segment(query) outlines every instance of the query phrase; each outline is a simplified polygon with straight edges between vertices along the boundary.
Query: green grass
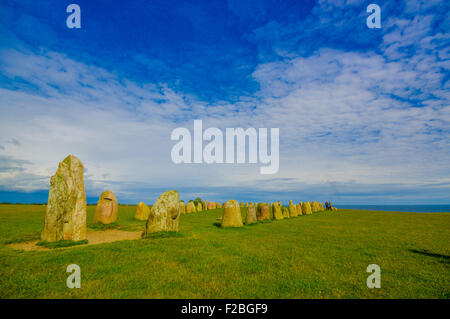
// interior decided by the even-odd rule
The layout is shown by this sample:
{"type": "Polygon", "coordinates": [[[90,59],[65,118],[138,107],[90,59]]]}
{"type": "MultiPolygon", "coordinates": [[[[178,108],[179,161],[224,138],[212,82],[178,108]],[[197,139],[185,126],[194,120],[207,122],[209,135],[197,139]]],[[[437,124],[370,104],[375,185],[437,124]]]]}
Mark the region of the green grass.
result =
{"type": "MultiPolygon", "coordinates": [[[[337,213],[323,212],[283,220],[260,223],[239,228],[222,228],[217,225],[222,209],[180,216],[180,235],[155,235],[151,238],[43,251],[21,251],[6,247],[7,243],[38,239],[43,226],[45,205],[0,205],[0,298],[450,298],[450,213],[405,213],[341,210],[337,213]],[[367,266],[374,263],[381,266],[381,289],[368,289],[366,285],[367,266]],[[74,263],[81,267],[81,289],[66,288],[67,266],[74,263]]],[[[133,217],[136,207],[120,206],[116,228],[143,231],[146,221],[135,221],[133,217]]],[[[91,223],[95,206],[88,206],[88,228],[94,228],[91,223]]]]}

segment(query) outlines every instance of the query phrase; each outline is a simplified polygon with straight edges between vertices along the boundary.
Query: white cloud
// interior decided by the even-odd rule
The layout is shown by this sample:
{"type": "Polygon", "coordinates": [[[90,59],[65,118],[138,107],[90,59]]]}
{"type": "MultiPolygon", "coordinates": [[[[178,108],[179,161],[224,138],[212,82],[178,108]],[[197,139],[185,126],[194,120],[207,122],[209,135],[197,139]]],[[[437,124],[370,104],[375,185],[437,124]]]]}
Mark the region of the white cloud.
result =
{"type": "Polygon", "coordinates": [[[445,72],[449,67],[449,49],[441,44],[448,42],[448,34],[428,35],[433,21],[431,16],[417,16],[414,20],[390,19],[385,27],[392,31],[385,35],[380,54],[349,52],[324,48],[305,58],[290,51],[282,61],[260,64],[252,75],[262,88],[256,95],[233,104],[226,102],[211,104],[172,90],[162,83],[137,84],[131,80],[120,79],[112,72],[76,61],[56,52],[43,51],[39,53],[9,49],[0,51],[0,71],[18,87],[0,89],[0,188],[18,190],[45,189],[59,162],[68,154],[76,154],[85,163],[87,191],[93,196],[108,187],[123,197],[135,199],[147,189],[164,188],[186,188],[185,197],[195,194],[193,188],[222,200],[220,188],[227,190],[240,187],[260,192],[304,192],[314,189],[338,193],[356,191],[363,185],[373,185],[367,189],[373,191],[376,185],[399,184],[405,189],[422,187],[430,189],[440,182],[447,190],[450,176],[450,114],[448,85],[442,86],[445,72]],[[280,127],[280,172],[275,176],[259,176],[259,165],[176,165],[171,162],[170,152],[173,142],[169,140],[172,129],[181,125],[192,129],[193,119],[203,119],[204,127],[280,127]],[[407,55],[403,49],[414,45],[414,52],[407,55]]]}

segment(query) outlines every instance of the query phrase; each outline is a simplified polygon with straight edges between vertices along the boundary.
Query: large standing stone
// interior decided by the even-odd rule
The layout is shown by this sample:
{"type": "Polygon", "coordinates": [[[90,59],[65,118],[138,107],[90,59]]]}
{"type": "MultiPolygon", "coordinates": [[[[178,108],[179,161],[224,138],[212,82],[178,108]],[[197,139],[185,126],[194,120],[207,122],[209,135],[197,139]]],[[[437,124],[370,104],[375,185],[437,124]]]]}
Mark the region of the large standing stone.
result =
{"type": "Polygon", "coordinates": [[[216,204],[216,208],[222,208],[222,207],[221,203],[217,202],[216,204]]]}
{"type": "Polygon", "coordinates": [[[291,199],[288,209],[289,211],[289,216],[292,217],[296,217],[297,215],[297,210],[295,206],[293,204],[291,199]]]}
{"type": "Polygon", "coordinates": [[[159,232],[172,231],[177,232],[179,228],[179,218],[180,214],[179,205],[179,195],[178,191],[174,190],[170,190],[163,193],[157,200],[152,207],[148,218],[144,235],[152,233],[159,232]]]}
{"type": "Polygon", "coordinates": [[[216,208],[216,203],[212,202],[209,202],[207,208],[208,206],[208,210],[212,210],[216,208]]]}
{"type": "Polygon", "coordinates": [[[56,172],[50,179],[50,186],[47,207],[44,222],[44,229],[41,235],[42,240],[50,242],[65,240],[79,241],[86,239],[86,198],[84,185],[83,166],[80,160],[73,155],[69,155],[60,163],[56,172]]]}
{"type": "Polygon", "coordinates": [[[143,202],[139,202],[137,206],[134,218],[138,220],[147,220],[150,213],[150,208],[144,203],[143,202]]]}
{"type": "Polygon", "coordinates": [[[312,214],[311,206],[309,202],[304,202],[302,205],[302,211],[305,216],[305,214],[307,215],[312,214]]]}
{"type": "MultiPolygon", "coordinates": [[[[258,205],[257,216],[257,218],[259,221],[268,220],[270,219],[270,209],[268,205],[264,203],[261,204],[263,205],[258,205]]],[[[248,206],[251,207],[253,206],[248,206]]]]}
{"type": "Polygon", "coordinates": [[[280,220],[284,218],[282,213],[281,208],[277,203],[274,203],[273,208],[273,216],[275,220],[280,220]]]}
{"type": "Polygon", "coordinates": [[[242,220],[242,216],[240,212],[240,207],[237,201],[233,200],[230,200],[226,202],[224,206],[224,210],[222,218],[222,224],[221,222],[222,227],[242,227],[243,225],[242,220]]]}
{"type": "Polygon", "coordinates": [[[254,206],[250,206],[247,208],[247,212],[245,224],[251,224],[257,222],[257,219],[256,210],[254,206]]]}
{"type": "Polygon", "coordinates": [[[117,220],[118,210],[118,202],[116,197],[112,191],[107,190],[102,193],[97,204],[93,219],[93,223],[97,223],[108,224],[115,222],[117,220]]]}
{"type": "Polygon", "coordinates": [[[199,212],[201,212],[203,209],[202,203],[200,202],[198,202],[196,207],[196,211],[199,212]]]}
{"type": "Polygon", "coordinates": [[[203,201],[202,206],[203,210],[207,210],[208,208],[208,203],[205,199],[205,201],[203,201]]]}

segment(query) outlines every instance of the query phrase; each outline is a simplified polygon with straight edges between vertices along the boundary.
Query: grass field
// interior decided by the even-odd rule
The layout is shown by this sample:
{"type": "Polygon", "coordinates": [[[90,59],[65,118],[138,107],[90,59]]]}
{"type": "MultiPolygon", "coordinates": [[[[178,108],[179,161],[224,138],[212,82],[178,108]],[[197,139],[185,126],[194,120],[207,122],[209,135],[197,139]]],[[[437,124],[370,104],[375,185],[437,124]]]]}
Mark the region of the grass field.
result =
{"type": "MultiPolygon", "coordinates": [[[[0,205],[0,298],[450,298],[450,213],[401,213],[342,210],[336,213],[322,212],[290,219],[256,224],[237,229],[222,229],[217,219],[222,213],[221,209],[180,216],[180,236],[111,242],[104,244],[38,251],[19,251],[5,245],[9,243],[38,239],[43,226],[45,205],[0,205]],[[81,267],[81,289],[66,288],[66,266],[73,263],[81,267]],[[368,289],[366,285],[368,264],[378,264],[381,268],[381,289],[368,289]]],[[[143,230],[145,222],[133,220],[135,206],[120,206],[116,228],[127,230],[143,230]]],[[[88,206],[88,228],[92,219],[95,206],[88,206]]]]}

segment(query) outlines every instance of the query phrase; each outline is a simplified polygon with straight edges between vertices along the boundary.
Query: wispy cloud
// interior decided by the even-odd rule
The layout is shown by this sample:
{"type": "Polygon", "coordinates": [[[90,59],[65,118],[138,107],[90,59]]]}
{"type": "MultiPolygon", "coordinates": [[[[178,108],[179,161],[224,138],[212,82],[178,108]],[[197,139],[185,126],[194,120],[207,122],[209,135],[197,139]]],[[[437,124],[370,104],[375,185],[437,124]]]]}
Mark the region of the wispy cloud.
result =
{"type": "MultiPolygon", "coordinates": [[[[234,98],[229,100],[207,99],[160,77],[159,81],[123,76],[123,70],[113,70],[42,47],[37,49],[20,41],[0,48],[0,189],[28,191],[45,189],[59,162],[69,153],[79,156],[87,170],[85,177],[88,195],[93,196],[108,188],[114,191],[125,201],[153,201],[163,189],[179,188],[183,199],[201,194],[210,199],[223,200],[230,197],[257,200],[281,198],[330,199],[343,202],[400,202],[449,201],[450,165],[449,49],[448,20],[443,18],[442,3],[413,1],[401,4],[400,10],[387,3],[381,7],[393,16],[386,15],[382,31],[365,28],[365,12],[357,2],[319,1],[301,21],[270,19],[262,8],[262,17],[253,20],[255,26],[243,37],[256,46],[255,58],[236,59],[231,68],[245,68],[248,78],[238,80],[246,83],[240,91],[230,85],[234,98]],[[193,119],[202,119],[205,127],[280,127],[280,172],[275,176],[260,176],[257,165],[174,165],[170,157],[172,128],[183,126],[192,129],[193,119]]],[[[172,63],[140,53],[132,55],[133,62],[148,71],[169,69],[172,63]]],[[[180,64],[170,73],[174,79],[194,68],[180,64]]],[[[232,10],[241,20],[246,17],[245,9],[232,2],[232,10]]],[[[238,47],[228,52],[231,57],[242,55],[238,47]]],[[[224,90],[229,79],[223,79],[224,90]]]]}

